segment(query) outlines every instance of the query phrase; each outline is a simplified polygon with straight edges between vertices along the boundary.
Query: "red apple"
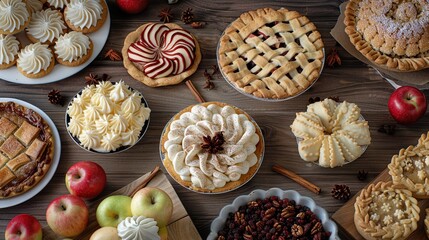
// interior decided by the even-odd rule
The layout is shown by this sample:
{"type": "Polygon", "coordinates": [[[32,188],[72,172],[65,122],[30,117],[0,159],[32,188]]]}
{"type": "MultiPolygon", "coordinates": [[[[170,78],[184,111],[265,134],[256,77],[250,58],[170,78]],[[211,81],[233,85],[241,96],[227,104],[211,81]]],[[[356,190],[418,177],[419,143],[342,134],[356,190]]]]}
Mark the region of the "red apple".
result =
{"type": "Polygon", "coordinates": [[[88,209],[84,201],[80,198],[76,196],[68,194],[70,195],[63,195],[53,200],[49,205],[46,212],[46,219],[49,226],[55,233],[64,237],[73,237],[78,235],[83,232],[87,225],[89,216],[88,209]]]}
{"type": "Polygon", "coordinates": [[[149,2],[149,0],[116,0],[116,2],[119,8],[125,12],[129,14],[136,14],[142,12],[147,6],[149,2]]]}
{"type": "Polygon", "coordinates": [[[42,240],[42,228],[39,222],[34,216],[26,214],[21,214],[14,217],[8,224],[5,231],[5,240],[42,240]]]}
{"type": "Polygon", "coordinates": [[[101,166],[94,162],[88,161],[81,161],[71,166],[68,170],[66,174],[65,179],[66,186],[69,192],[73,195],[86,199],[90,199],[94,198],[100,194],[104,188],[106,183],[106,174],[104,170],[101,166]]]}
{"type": "Polygon", "coordinates": [[[392,116],[398,123],[403,124],[410,124],[415,122],[425,114],[427,108],[427,104],[425,96],[423,92],[416,88],[411,86],[404,86],[395,90],[391,95],[388,102],[388,107],[389,111],[392,116]]]}

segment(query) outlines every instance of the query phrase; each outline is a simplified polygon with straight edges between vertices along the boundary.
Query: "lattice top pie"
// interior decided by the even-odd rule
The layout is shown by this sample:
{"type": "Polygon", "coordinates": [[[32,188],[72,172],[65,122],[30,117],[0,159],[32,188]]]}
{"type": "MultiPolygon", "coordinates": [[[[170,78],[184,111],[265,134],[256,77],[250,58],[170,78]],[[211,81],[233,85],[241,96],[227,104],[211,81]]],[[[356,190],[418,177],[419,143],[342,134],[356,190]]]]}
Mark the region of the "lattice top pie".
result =
{"type": "Polygon", "coordinates": [[[51,130],[48,125],[41,116],[32,110],[12,102],[4,102],[0,104],[0,198],[6,198],[21,194],[30,189],[40,181],[49,169],[52,162],[54,151],[54,144],[51,130]]]}
{"type": "Polygon", "coordinates": [[[345,13],[345,19],[346,31],[351,41],[360,52],[368,59],[385,68],[395,71],[414,71],[429,67],[429,1],[419,0],[351,0],[348,4],[345,13]]]}
{"type": "Polygon", "coordinates": [[[324,57],[323,44],[320,33],[316,30],[316,26],[306,17],[297,12],[284,9],[275,10],[270,8],[264,8],[244,13],[227,28],[220,40],[219,53],[219,61],[220,67],[227,79],[242,91],[260,98],[282,99],[297,95],[309,87],[319,76],[322,66],[322,61],[324,57]]]}

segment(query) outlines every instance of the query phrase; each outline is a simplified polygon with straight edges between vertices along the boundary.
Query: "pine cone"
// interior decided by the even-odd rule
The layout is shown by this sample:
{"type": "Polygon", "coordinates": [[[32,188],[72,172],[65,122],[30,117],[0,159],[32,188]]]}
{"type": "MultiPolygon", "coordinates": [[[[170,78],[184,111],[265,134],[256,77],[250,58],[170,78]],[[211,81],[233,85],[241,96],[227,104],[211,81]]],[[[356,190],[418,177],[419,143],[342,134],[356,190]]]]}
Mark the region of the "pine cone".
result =
{"type": "Polygon", "coordinates": [[[339,200],[347,200],[351,197],[351,193],[350,188],[346,185],[339,185],[335,184],[331,192],[332,193],[332,197],[339,200]]]}
{"type": "Polygon", "coordinates": [[[192,21],[194,17],[194,15],[192,11],[192,8],[189,8],[183,12],[181,18],[182,21],[186,24],[190,24],[192,21]]]}
{"type": "Polygon", "coordinates": [[[51,103],[57,105],[61,105],[62,107],[63,103],[63,99],[61,95],[59,90],[54,90],[56,89],[52,90],[48,93],[48,99],[51,103]]]}

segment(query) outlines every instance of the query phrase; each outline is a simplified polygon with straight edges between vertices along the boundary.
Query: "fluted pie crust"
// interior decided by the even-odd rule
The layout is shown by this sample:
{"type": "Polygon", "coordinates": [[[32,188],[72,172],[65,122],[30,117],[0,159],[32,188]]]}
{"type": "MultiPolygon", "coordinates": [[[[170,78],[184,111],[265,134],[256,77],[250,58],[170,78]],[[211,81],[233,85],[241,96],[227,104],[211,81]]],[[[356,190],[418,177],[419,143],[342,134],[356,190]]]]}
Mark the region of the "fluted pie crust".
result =
{"type": "Polygon", "coordinates": [[[370,185],[361,191],[354,205],[355,210],[354,217],[354,221],[356,228],[362,237],[368,240],[389,239],[406,239],[413,231],[417,229],[417,225],[420,217],[419,215],[420,211],[417,200],[412,196],[411,192],[396,185],[390,182],[380,182],[370,185]]]}
{"type": "MultiPolygon", "coordinates": [[[[157,87],[177,84],[181,82],[190,76],[196,71],[201,60],[201,56],[200,47],[198,42],[196,38],[191,34],[195,43],[195,58],[191,66],[183,72],[177,75],[167,76],[169,77],[156,78],[154,79],[147,76],[132,62],[130,60],[128,56],[128,50],[131,44],[135,42],[140,39],[140,35],[147,25],[153,24],[151,23],[146,23],[141,26],[136,30],[128,34],[124,41],[124,45],[122,49],[123,63],[129,74],[135,79],[141,82],[150,87],[157,87]]],[[[163,24],[171,29],[183,29],[179,25],[172,23],[163,24]]]]}
{"type": "Polygon", "coordinates": [[[161,137],[161,141],[160,146],[161,152],[164,156],[164,159],[162,161],[164,166],[171,176],[180,184],[194,191],[204,193],[220,193],[229,191],[235,189],[250,180],[254,175],[258,169],[261,164],[263,152],[265,147],[262,133],[260,129],[257,125],[247,113],[240,109],[222,102],[207,102],[199,104],[206,107],[212,104],[216,104],[218,106],[223,107],[227,105],[233,107],[237,114],[242,114],[246,115],[249,120],[255,125],[256,131],[259,137],[259,141],[256,147],[255,154],[257,158],[258,162],[256,164],[249,168],[249,170],[246,174],[242,174],[239,180],[227,182],[224,187],[216,188],[214,190],[210,190],[192,186],[192,182],[182,180],[179,174],[175,171],[171,161],[168,156],[167,151],[164,147],[165,142],[168,140],[168,134],[170,130],[170,124],[175,120],[179,119],[181,115],[187,112],[190,112],[195,105],[192,105],[187,107],[175,115],[170,121],[166,127],[164,133],[161,137]]]}
{"type": "Polygon", "coordinates": [[[414,197],[421,199],[429,199],[429,133],[421,135],[416,146],[410,146],[405,149],[401,149],[398,154],[393,156],[389,165],[388,164],[389,173],[392,177],[393,183],[404,187],[411,191],[414,197]]]}
{"type": "Polygon", "coordinates": [[[429,25],[428,16],[426,13],[426,19],[420,11],[424,12],[424,9],[419,9],[409,4],[426,4],[427,9],[429,5],[426,1],[393,1],[357,0],[350,0],[346,7],[344,22],[346,26],[345,31],[349,36],[350,40],[354,45],[356,49],[362,53],[365,57],[379,66],[388,70],[404,72],[413,71],[424,69],[429,67],[429,25]],[[393,25],[404,26],[409,23],[410,26],[399,30],[404,33],[388,33],[392,29],[397,28],[393,25]],[[409,12],[398,12],[401,11],[414,11],[415,9],[418,14],[411,19],[407,19],[409,12]],[[389,7],[385,4],[390,4],[396,8],[388,9],[388,14],[382,13],[383,9],[389,7]],[[423,33],[417,33],[414,31],[420,31],[423,33]],[[364,19],[359,19],[362,15],[364,19]],[[420,27],[424,29],[416,29],[420,27]]]}
{"type": "Polygon", "coordinates": [[[43,178],[52,164],[54,152],[54,141],[50,127],[44,119],[37,113],[30,109],[13,102],[2,102],[0,105],[0,199],[8,198],[25,193],[39,183],[43,178]]]}
{"type": "Polygon", "coordinates": [[[320,34],[313,23],[306,17],[295,11],[290,11],[284,8],[277,10],[269,8],[263,8],[244,13],[227,27],[220,40],[218,52],[220,69],[229,81],[242,91],[259,98],[274,99],[283,99],[298,95],[308,88],[319,77],[323,63],[324,54],[323,49],[324,45],[320,34]]]}

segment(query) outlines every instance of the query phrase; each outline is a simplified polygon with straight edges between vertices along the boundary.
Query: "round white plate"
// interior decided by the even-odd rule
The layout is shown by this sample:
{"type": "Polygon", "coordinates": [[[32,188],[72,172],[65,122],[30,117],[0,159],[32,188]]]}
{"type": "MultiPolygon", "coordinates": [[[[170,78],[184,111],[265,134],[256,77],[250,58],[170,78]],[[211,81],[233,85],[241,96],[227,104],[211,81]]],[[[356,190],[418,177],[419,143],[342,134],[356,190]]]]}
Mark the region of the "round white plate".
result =
{"type": "Polygon", "coordinates": [[[47,123],[51,129],[54,140],[54,154],[53,158],[52,163],[48,171],[40,182],[36,184],[33,188],[22,194],[9,198],[4,199],[0,199],[0,209],[9,207],[17,205],[30,199],[40,192],[49,182],[53,176],[56,170],[59,163],[61,151],[61,142],[59,133],[53,121],[49,117],[49,116],[40,109],[33,105],[27,102],[18,99],[10,98],[0,98],[0,102],[14,102],[28,108],[33,110],[41,116],[47,123]]]}
{"type": "Polygon", "coordinates": [[[279,197],[281,199],[287,198],[294,201],[298,204],[308,207],[321,221],[325,231],[331,232],[329,240],[334,240],[339,239],[338,234],[338,229],[336,224],[330,219],[328,214],[324,208],[317,206],[312,198],[300,195],[299,193],[293,190],[283,190],[279,188],[272,188],[266,191],[259,189],[253,191],[247,195],[242,195],[238,197],[234,200],[232,204],[227,205],[221,209],[219,216],[213,220],[210,229],[211,231],[207,239],[208,240],[213,240],[217,239],[217,234],[223,227],[229,215],[229,213],[233,213],[237,211],[239,207],[244,205],[251,201],[258,199],[264,199],[268,197],[275,196],[279,197]]]}
{"type": "MultiPolygon", "coordinates": [[[[87,34],[93,42],[94,47],[93,52],[91,56],[86,62],[81,65],[74,67],[70,67],[62,65],[57,63],[51,73],[41,78],[32,79],[26,77],[19,72],[16,66],[4,70],[0,70],[0,79],[15,83],[22,84],[45,84],[58,81],[64,79],[73,75],[84,69],[87,66],[97,57],[102,50],[107,40],[109,34],[111,22],[109,10],[105,22],[99,30],[93,33],[87,34]]],[[[25,47],[29,42],[24,32],[22,32],[16,36],[21,42],[25,47]]]]}

